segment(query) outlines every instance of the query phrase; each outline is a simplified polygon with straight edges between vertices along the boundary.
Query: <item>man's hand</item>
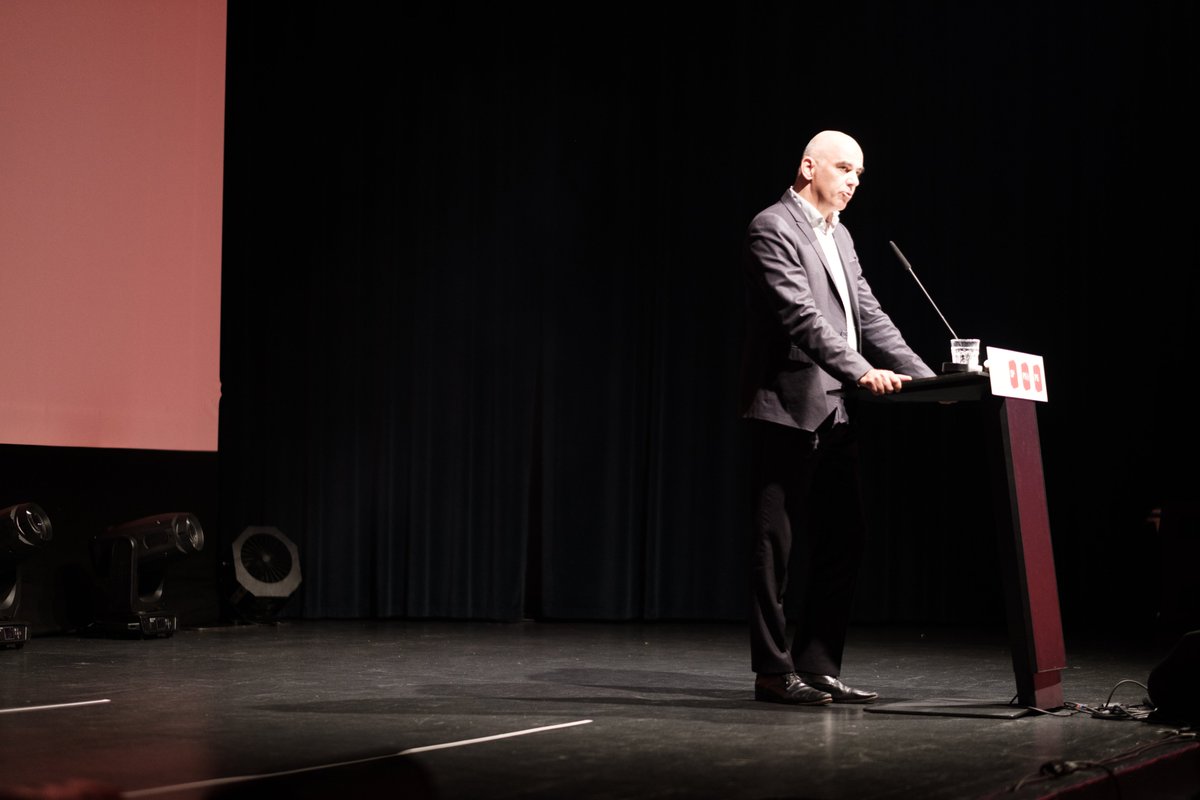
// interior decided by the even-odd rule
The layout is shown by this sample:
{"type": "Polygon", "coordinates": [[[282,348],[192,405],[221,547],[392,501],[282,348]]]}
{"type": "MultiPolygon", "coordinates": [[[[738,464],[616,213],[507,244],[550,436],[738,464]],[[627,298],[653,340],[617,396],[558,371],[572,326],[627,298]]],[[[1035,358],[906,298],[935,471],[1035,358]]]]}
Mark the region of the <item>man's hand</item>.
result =
{"type": "Polygon", "coordinates": [[[897,373],[890,370],[872,368],[857,380],[859,386],[869,389],[873,395],[882,395],[900,391],[903,382],[911,380],[911,376],[897,373]]]}

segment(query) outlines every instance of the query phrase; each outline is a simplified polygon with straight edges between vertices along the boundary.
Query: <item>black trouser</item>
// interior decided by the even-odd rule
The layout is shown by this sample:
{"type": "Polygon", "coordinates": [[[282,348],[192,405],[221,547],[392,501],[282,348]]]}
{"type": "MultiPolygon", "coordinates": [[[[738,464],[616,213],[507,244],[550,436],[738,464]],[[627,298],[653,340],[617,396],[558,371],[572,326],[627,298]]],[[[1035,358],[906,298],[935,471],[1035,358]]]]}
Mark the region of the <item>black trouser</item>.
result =
{"type": "Polygon", "coordinates": [[[860,497],[857,449],[847,425],[824,427],[813,433],[761,421],[747,420],[751,460],[752,545],[750,565],[752,599],[750,621],[752,668],[758,674],[776,674],[794,671],[839,676],[842,654],[866,536],[860,497]],[[787,635],[787,609],[794,612],[795,631],[789,646],[787,635]],[[785,609],[785,593],[790,595],[785,609]]]}

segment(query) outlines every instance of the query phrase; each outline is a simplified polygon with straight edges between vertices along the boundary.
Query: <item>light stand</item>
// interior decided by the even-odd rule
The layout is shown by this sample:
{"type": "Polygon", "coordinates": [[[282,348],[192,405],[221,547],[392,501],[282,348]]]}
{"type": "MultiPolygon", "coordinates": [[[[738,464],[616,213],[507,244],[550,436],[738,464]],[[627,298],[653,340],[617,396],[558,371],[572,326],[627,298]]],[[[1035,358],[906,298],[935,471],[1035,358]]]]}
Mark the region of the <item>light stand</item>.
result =
{"type": "Polygon", "coordinates": [[[163,606],[162,599],[167,563],[204,549],[204,534],[198,519],[190,513],[168,513],[136,520],[111,527],[94,538],[92,545],[92,561],[105,586],[105,607],[99,617],[85,628],[86,635],[125,638],[159,638],[171,636],[177,628],[177,617],[163,606]]]}
{"type": "Polygon", "coordinates": [[[20,602],[20,563],[44,546],[52,537],[52,525],[44,511],[34,503],[22,503],[0,510],[0,647],[20,649],[29,638],[29,624],[13,619],[20,602]]]}

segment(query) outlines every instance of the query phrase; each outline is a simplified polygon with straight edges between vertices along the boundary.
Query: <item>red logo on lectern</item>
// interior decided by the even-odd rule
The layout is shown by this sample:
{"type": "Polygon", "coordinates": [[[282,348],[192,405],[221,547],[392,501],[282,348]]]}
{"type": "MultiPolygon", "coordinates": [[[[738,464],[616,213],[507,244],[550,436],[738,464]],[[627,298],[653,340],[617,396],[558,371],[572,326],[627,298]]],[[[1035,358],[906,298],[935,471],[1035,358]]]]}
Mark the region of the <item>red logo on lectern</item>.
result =
{"type": "Polygon", "coordinates": [[[988,346],[987,351],[988,359],[985,363],[985,368],[989,362],[997,367],[990,370],[990,384],[993,395],[1015,397],[1046,402],[1048,398],[1048,382],[1044,364],[1041,356],[988,346]],[[1002,366],[1007,365],[1007,376],[1002,366]]]}
{"type": "Polygon", "coordinates": [[[1028,391],[1032,388],[1036,392],[1041,393],[1043,389],[1043,382],[1041,366],[1035,363],[1031,366],[1028,362],[1022,361],[1019,365],[1015,359],[1009,359],[1008,364],[1009,380],[1012,388],[1028,391]]]}

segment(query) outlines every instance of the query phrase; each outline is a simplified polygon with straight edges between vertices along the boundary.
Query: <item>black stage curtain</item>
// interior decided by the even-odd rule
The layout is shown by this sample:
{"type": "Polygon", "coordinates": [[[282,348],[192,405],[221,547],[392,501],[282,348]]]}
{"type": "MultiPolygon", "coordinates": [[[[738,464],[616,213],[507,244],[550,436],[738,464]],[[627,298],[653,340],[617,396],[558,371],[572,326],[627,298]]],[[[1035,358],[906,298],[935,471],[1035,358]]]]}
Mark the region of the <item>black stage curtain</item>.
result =
{"type": "MultiPolygon", "coordinates": [[[[294,612],[313,617],[434,617],[500,619],[740,619],[744,609],[741,449],[734,402],[742,306],[736,266],[747,221],[788,187],[808,135],[828,126],[856,134],[867,152],[864,185],[845,216],[877,293],[917,350],[933,365],[947,358],[949,332],[887,247],[896,240],[959,334],[1046,357],[1052,402],[1038,409],[1065,612],[1087,617],[1129,607],[1093,577],[1118,553],[1155,557],[1142,520],[1184,487],[1166,462],[1193,443],[1179,432],[1191,415],[1171,385],[1194,258],[1183,210],[1169,204],[1172,188],[1194,170],[1179,93],[1195,75],[1182,32],[1196,29],[1192,3],[1154,3],[1116,12],[925,2],[681,10],[457,8],[443,4],[271,4],[230,0],[229,15],[222,350],[221,529],[228,540],[247,524],[274,524],[299,543],[305,577],[294,612]],[[1167,287],[1149,281],[1147,265],[1171,270],[1167,287]]],[[[862,415],[871,539],[857,619],[973,621],[1001,619],[985,464],[972,407],[868,410],[862,415]]]]}

